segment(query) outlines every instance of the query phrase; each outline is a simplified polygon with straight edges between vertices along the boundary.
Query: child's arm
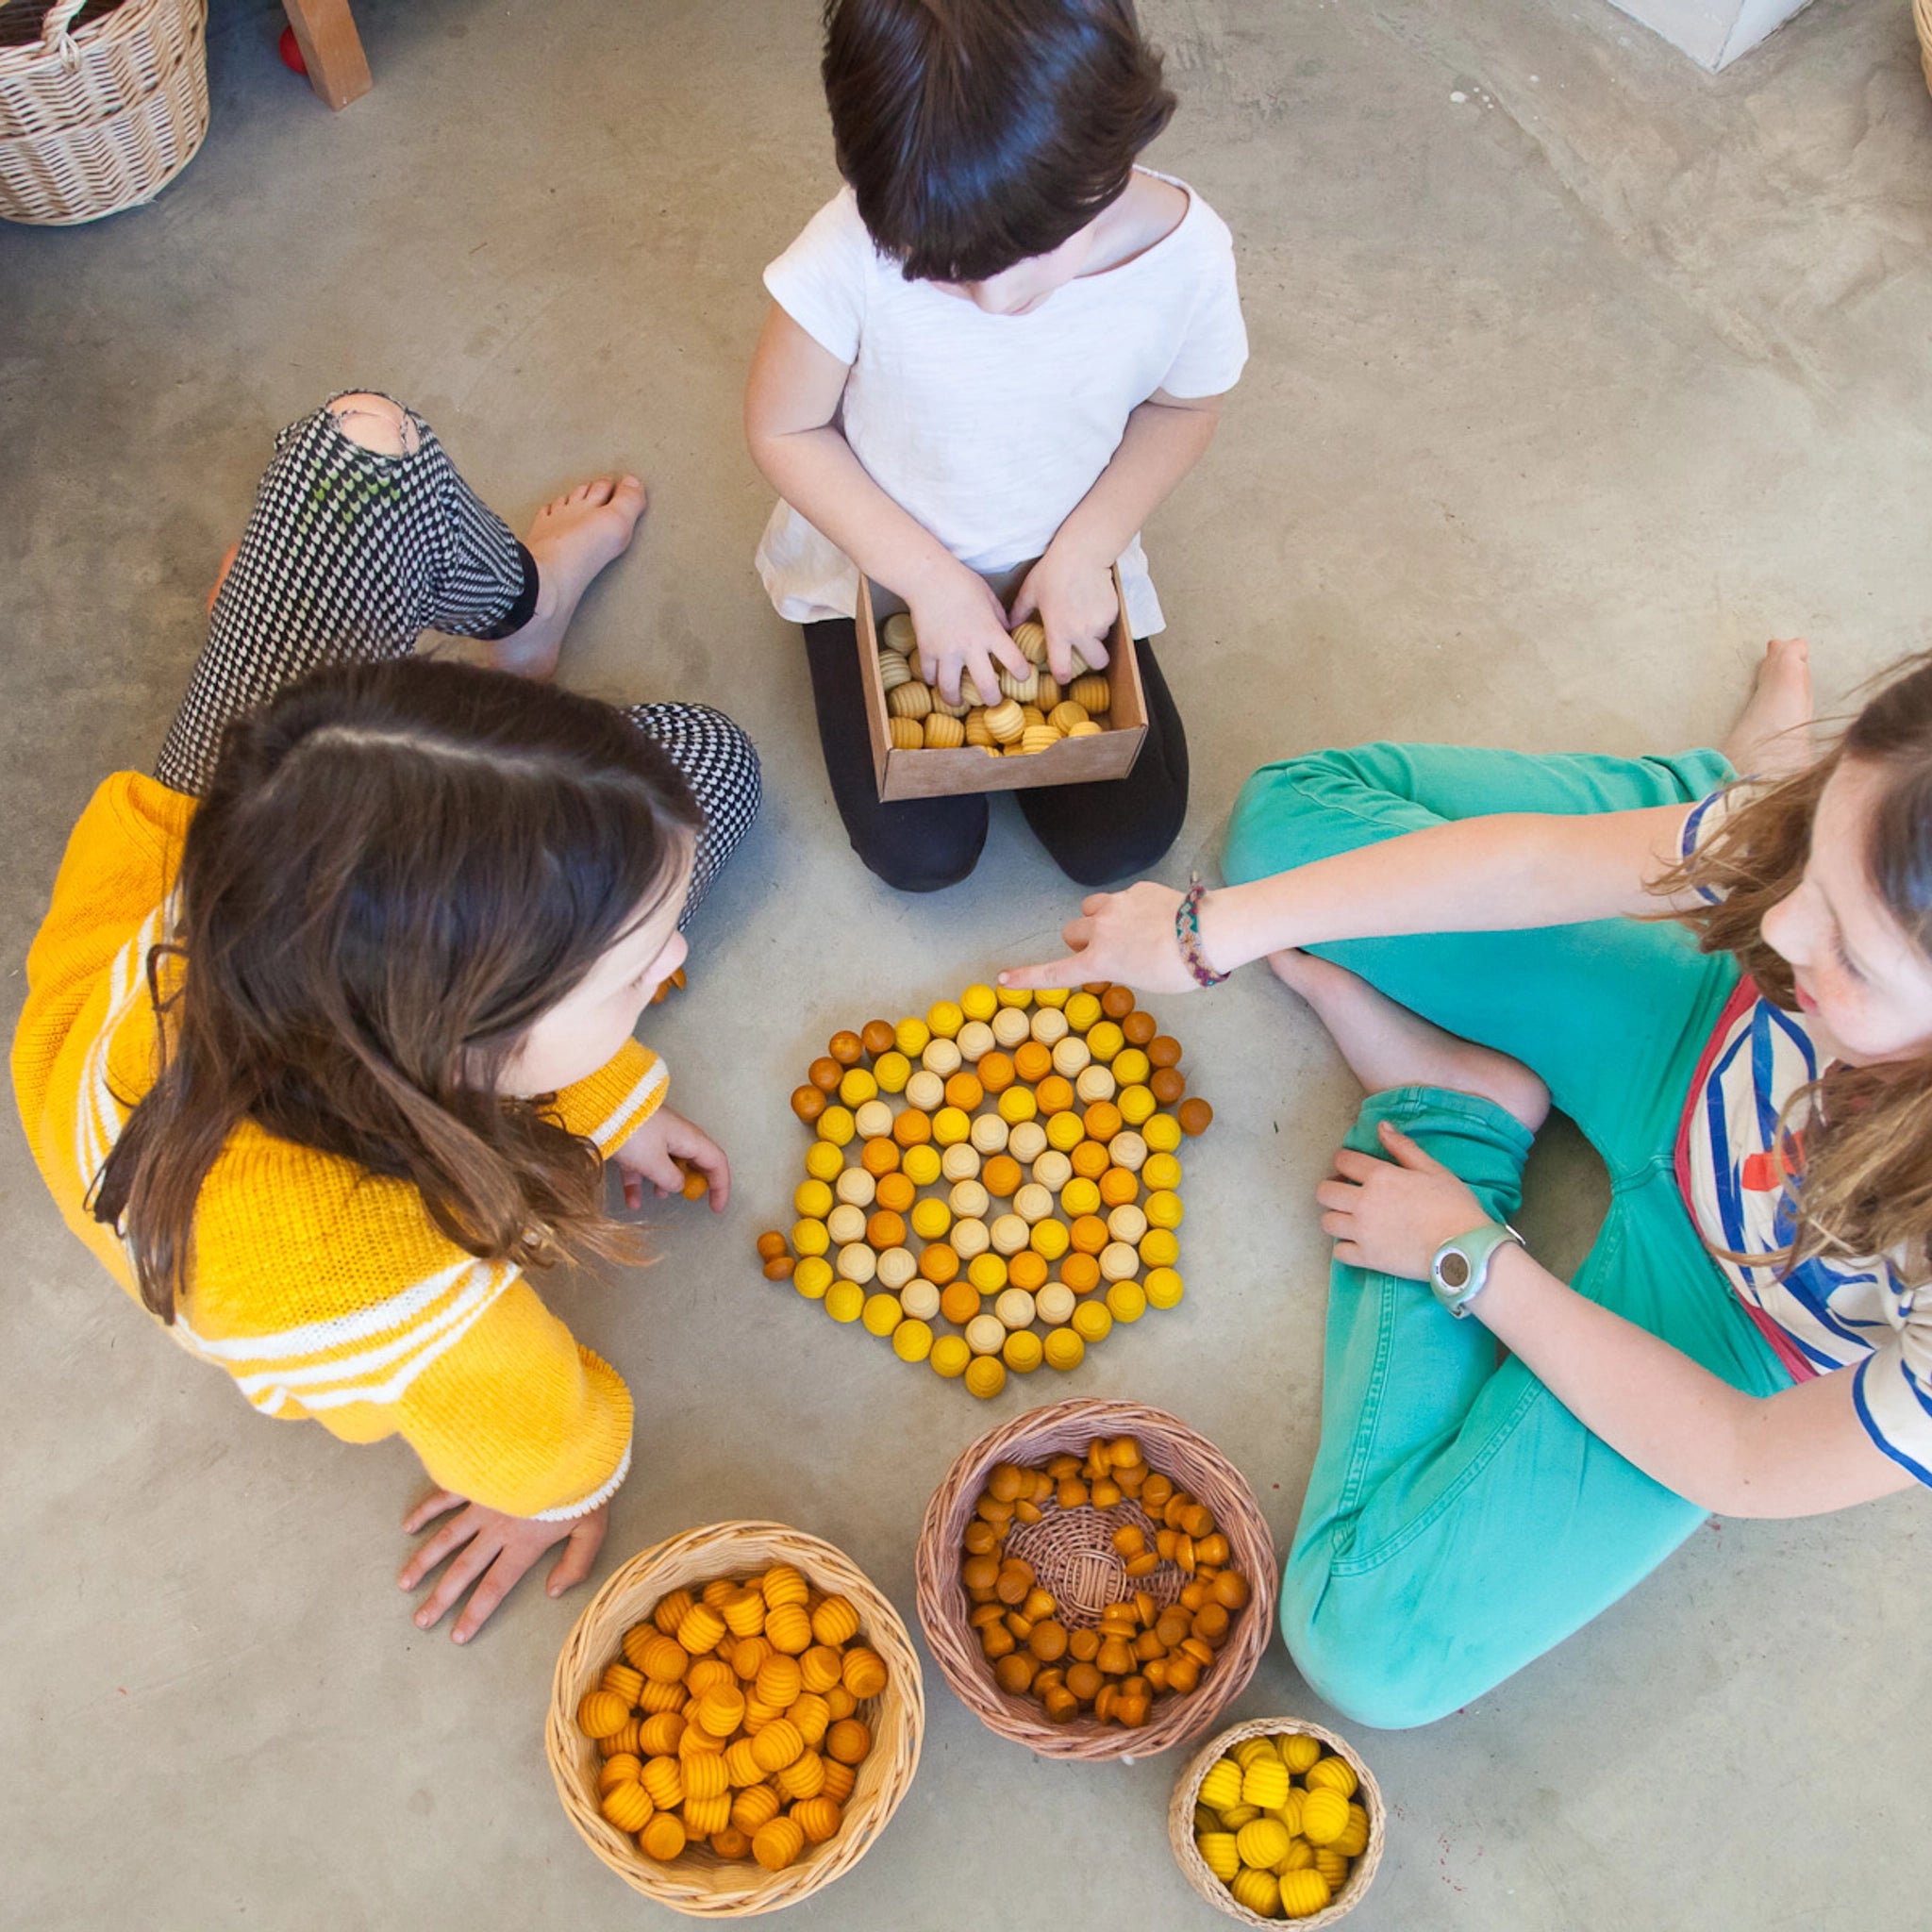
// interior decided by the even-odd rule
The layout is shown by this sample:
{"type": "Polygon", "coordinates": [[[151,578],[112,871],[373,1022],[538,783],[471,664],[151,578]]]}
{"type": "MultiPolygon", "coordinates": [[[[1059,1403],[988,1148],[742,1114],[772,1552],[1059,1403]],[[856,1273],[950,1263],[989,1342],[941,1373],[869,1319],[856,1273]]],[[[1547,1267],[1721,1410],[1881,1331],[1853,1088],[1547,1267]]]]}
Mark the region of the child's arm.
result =
{"type": "Polygon", "coordinates": [[[1095,669],[1108,662],[1104,641],[1117,615],[1111,567],[1146,521],[1205,453],[1218,426],[1222,397],[1178,398],[1158,391],[1130,413],[1122,440],[1108,464],[1061,526],[1015,595],[1011,614],[1015,624],[1037,613],[1047,634],[1050,669],[1062,685],[1072,680],[1071,652],[1075,646],[1095,669]]]}
{"type": "MultiPolygon", "coordinates": [[[[1676,864],[1688,807],[1674,805],[1627,811],[1574,815],[1502,814],[1461,820],[1393,837],[1243,885],[1221,888],[1206,895],[1199,909],[1202,950],[1208,966],[1223,974],[1278,950],[1348,939],[1431,932],[1504,930],[1671,911],[1678,902],[1652,893],[1649,886],[1676,864]]],[[[1063,932],[1070,958],[1001,974],[1001,984],[1015,988],[1071,986],[1106,977],[1150,992],[1188,992],[1196,985],[1178,951],[1174,924],[1181,894],[1150,881],[1123,892],[1091,894],[1063,932]]]]}
{"type": "MultiPolygon", "coordinates": [[[[1513,1245],[1496,1254],[1489,1282],[1468,1307],[1587,1427],[1662,1485],[1718,1514],[1785,1518],[1836,1509],[1908,1488],[1912,1474],[1877,1446],[1858,1417],[1854,1402],[1855,1370],[1840,1370],[1764,1398],[1731,1387],[1659,1338],[1579,1294],[1513,1245]]],[[[1441,1244],[1482,1225],[1487,1218],[1470,1190],[1410,1140],[1384,1124],[1385,1160],[1343,1149],[1317,1195],[1341,1261],[1421,1282],[1441,1244]]]]}
{"type": "Polygon", "coordinates": [[[908,606],[928,675],[935,675],[947,702],[958,702],[961,671],[970,672],[981,692],[996,691],[996,664],[1023,677],[1032,669],[1008,638],[1004,612],[991,588],[879,488],[858,459],[834,422],[851,366],[828,352],[775,303],[770,308],[748,380],[744,408],[746,435],[755,462],[788,502],[876,581],[897,593],[908,606]]]}

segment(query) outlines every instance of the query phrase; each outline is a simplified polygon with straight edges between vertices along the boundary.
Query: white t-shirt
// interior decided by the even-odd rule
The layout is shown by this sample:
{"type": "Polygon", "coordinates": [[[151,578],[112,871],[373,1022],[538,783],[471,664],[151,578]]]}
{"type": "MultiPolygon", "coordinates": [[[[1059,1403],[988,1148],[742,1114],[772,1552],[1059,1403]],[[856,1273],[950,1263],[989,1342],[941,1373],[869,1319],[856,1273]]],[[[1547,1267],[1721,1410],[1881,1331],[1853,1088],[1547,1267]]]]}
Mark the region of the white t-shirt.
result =
{"type": "MultiPolygon", "coordinates": [[[[924,281],[909,281],[874,246],[848,188],[828,202],[763,275],[770,295],[819,344],[850,367],[838,420],[852,450],[883,491],[971,568],[989,573],[1039,557],[1113,457],[1131,411],[1159,389],[1183,399],[1219,394],[1234,385],[1248,355],[1228,228],[1196,194],[1188,192],[1188,211],[1169,234],[1131,260],[1067,284],[1028,315],[995,316],[924,281]]],[[[797,624],[855,614],[858,570],[844,554],[781,499],[761,538],[756,564],[780,615],[797,624]]],[[[1164,625],[1138,534],[1119,560],[1134,636],[1150,636],[1164,625]]]]}

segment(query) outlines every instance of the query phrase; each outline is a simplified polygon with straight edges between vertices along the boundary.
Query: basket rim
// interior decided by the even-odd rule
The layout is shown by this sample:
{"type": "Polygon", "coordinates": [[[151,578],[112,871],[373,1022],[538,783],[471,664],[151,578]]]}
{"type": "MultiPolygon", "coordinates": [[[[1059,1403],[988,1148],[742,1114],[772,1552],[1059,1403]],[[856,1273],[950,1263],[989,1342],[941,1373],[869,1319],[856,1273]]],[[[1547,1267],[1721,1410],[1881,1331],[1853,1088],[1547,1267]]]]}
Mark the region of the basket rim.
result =
{"type": "Polygon", "coordinates": [[[989,1730],[1042,1757],[1081,1761],[1136,1760],[1170,1750],[1211,1724],[1248,1683],[1272,1640],[1279,1573],[1271,1532],[1247,1479],[1212,1441],[1173,1412],[1121,1398],[1074,1397],[1035,1407],[984,1433],[958,1454],[928,1502],[920,1535],[916,1566],[918,1615],[928,1646],[950,1688],[989,1730]],[[1076,1433],[1082,1447],[1092,1435],[1128,1434],[1179,1444],[1224,1486],[1236,1505],[1232,1516],[1217,1507],[1217,1521],[1245,1559],[1241,1566],[1252,1591],[1235,1638],[1225,1645],[1194,1691],[1158,1703],[1147,1724],[1130,1730],[1084,1719],[1055,1725],[1037,1706],[1000,1690],[958,1632],[965,1629],[964,1602],[958,1584],[958,1536],[986,1471],[999,1459],[1024,1459],[1046,1438],[1076,1433]]]}
{"type": "Polygon", "coordinates": [[[694,1917],[751,1917],[796,1903],[841,1877],[862,1858],[892,1818],[914,1779],[923,1745],[925,1713],[923,1674],[905,1621],[885,1592],[837,1545],[787,1524],[749,1518],[699,1525],[658,1541],[630,1557],[608,1577],[576,1619],[558,1657],[544,1728],[546,1757],[565,1816],[591,1851],[625,1882],[654,1902],[694,1917]],[[676,1863],[663,1867],[644,1857],[633,1839],[598,1820],[599,1832],[586,1824],[572,1804],[597,1810],[582,1783],[586,1754],[594,1751],[575,1725],[577,1700],[607,1666],[615,1638],[601,1634],[607,1621],[614,1626],[639,1620],[658,1597],[706,1573],[717,1574],[781,1560],[796,1564],[817,1587],[847,1595],[860,1611],[864,1639],[888,1663],[888,1686],[874,1703],[874,1758],[882,1765],[879,1780],[861,1801],[856,1790],[836,1835],[775,1874],[745,1861],[717,1861],[699,1870],[745,1873],[743,1884],[693,1886],[676,1863]],[[748,1543],[766,1553],[747,1562],[748,1543]]]}
{"type": "Polygon", "coordinates": [[[1354,1863],[1347,1882],[1322,1911],[1288,1923],[1313,1931],[1336,1924],[1353,1910],[1366,1893],[1379,1865],[1386,1840],[1387,1808],[1374,1774],[1350,1741],[1317,1722],[1295,1716],[1275,1715],[1246,1720],[1229,1726],[1202,1745],[1178,1775],[1171,1797],[1168,1816],[1170,1847],[1188,1884],[1206,1901],[1231,1918],[1254,1926],[1279,1926],[1283,1920],[1263,1918],[1242,1907],[1207,1866],[1194,1842],[1192,1818],[1200,1787],[1208,1770],[1234,1746],[1249,1738],[1291,1731],[1315,1737],[1352,1765],[1358,1781],[1357,1796],[1370,1817],[1369,1843],[1354,1863]]]}

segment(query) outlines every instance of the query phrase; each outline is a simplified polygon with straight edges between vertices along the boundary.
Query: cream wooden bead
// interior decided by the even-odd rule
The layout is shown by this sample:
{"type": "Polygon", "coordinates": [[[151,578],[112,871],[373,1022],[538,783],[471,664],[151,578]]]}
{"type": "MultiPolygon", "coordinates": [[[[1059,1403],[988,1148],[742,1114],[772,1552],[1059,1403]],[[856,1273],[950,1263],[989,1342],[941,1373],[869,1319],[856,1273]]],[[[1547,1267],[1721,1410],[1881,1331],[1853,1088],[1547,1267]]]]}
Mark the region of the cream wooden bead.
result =
{"type": "Polygon", "coordinates": [[[863,1140],[890,1137],[892,1124],[892,1110],[889,1103],[875,1098],[862,1103],[854,1112],[854,1123],[857,1135],[863,1140]]]}
{"type": "Polygon", "coordinates": [[[877,660],[881,684],[888,696],[895,690],[912,681],[912,671],[907,659],[897,652],[882,650],[877,660]]]}
{"type": "Polygon", "coordinates": [[[1133,1245],[1138,1244],[1147,1231],[1148,1224],[1145,1212],[1136,1204],[1124,1204],[1113,1208],[1108,1218],[1108,1229],[1114,1241],[1133,1245]]]}
{"type": "Polygon", "coordinates": [[[975,1063],[996,1046],[996,1038],[991,1026],[986,1022],[969,1019],[961,1027],[957,1039],[957,1043],[965,1060],[975,1063]]]}
{"type": "Polygon", "coordinates": [[[1045,1150],[1048,1144],[1044,1127],[1038,1120],[1022,1123],[1011,1127],[1007,1151],[1024,1166],[1031,1163],[1045,1150]]]}
{"type": "Polygon", "coordinates": [[[929,1069],[922,1068],[908,1078],[905,1091],[908,1105],[929,1114],[944,1105],[944,1080],[939,1074],[929,1069]]]}
{"type": "Polygon", "coordinates": [[[870,1207],[875,1198],[876,1181],[870,1172],[859,1165],[842,1169],[834,1185],[834,1191],[840,1201],[862,1208],[870,1207]]]}
{"type": "Polygon", "coordinates": [[[898,687],[888,694],[888,705],[891,715],[908,720],[924,720],[932,710],[932,691],[924,684],[914,679],[898,687]]]}
{"type": "Polygon", "coordinates": [[[982,1156],[989,1157],[1005,1150],[1009,1137],[1009,1126],[998,1114],[981,1113],[974,1116],[969,1132],[971,1143],[982,1156]]]}
{"type": "Polygon", "coordinates": [[[941,1305],[941,1291],[924,1278],[917,1278],[907,1284],[900,1293],[901,1307],[908,1317],[928,1322],[939,1312],[941,1305]]]}
{"type": "Polygon", "coordinates": [[[1072,1176],[1072,1165],[1068,1155],[1057,1149],[1049,1147],[1039,1155],[1032,1164],[1031,1171],[1032,1179],[1057,1195],[1072,1176]]]}
{"type": "Polygon", "coordinates": [[[973,709],[987,709],[986,700],[970,672],[962,671],[960,682],[961,701],[967,705],[969,716],[973,709]]]}
{"type": "Polygon", "coordinates": [[[1011,633],[1012,641],[1025,658],[1036,667],[1044,664],[1048,658],[1048,643],[1044,627],[1036,622],[1028,621],[1018,625],[1011,633]]]}
{"type": "Polygon", "coordinates": [[[868,1286],[878,1271],[879,1259],[870,1246],[860,1241],[841,1246],[837,1259],[841,1277],[854,1282],[860,1287],[868,1286]]]}
{"type": "Polygon", "coordinates": [[[998,1010],[990,1024],[997,1043],[1009,1051],[1028,1039],[1030,1032],[1030,1019],[1026,1010],[1015,1008],[1003,1008],[998,1010]]]}
{"type": "Polygon", "coordinates": [[[1024,753],[1030,756],[1038,755],[1049,750],[1059,741],[1061,734],[1051,725],[1042,724],[1039,725],[1028,725],[1023,734],[1021,747],[1024,753]]]}
{"type": "Polygon", "coordinates": [[[1042,1286],[1035,1295],[1037,1317],[1050,1325],[1058,1326],[1069,1321],[1076,1305],[1077,1298],[1073,1290],[1063,1283],[1056,1281],[1042,1286]]]}
{"type": "Polygon", "coordinates": [[[1009,1213],[997,1217],[991,1226],[990,1232],[992,1247],[1003,1256],[1010,1257],[1028,1246],[1030,1230],[1027,1223],[1017,1214],[1009,1213]]]}
{"type": "Polygon", "coordinates": [[[1082,1104],[1088,1106],[1112,1099],[1116,1091],[1115,1077],[1108,1067],[1090,1063],[1080,1071],[1074,1082],[1076,1095],[1082,1104]]]}
{"type": "Polygon", "coordinates": [[[1029,1327],[1035,1318],[1036,1309],[1034,1296],[1023,1289],[1009,1288],[1000,1293],[994,1304],[993,1313],[1008,1331],[1029,1327]]]}
{"type": "Polygon", "coordinates": [[[876,1262],[877,1277],[885,1288],[895,1292],[912,1279],[918,1272],[916,1259],[908,1249],[901,1246],[887,1249],[878,1255],[876,1262]]]}
{"type": "Polygon", "coordinates": [[[827,1233],[834,1243],[842,1246],[862,1240],[866,1229],[867,1217],[862,1208],[855,1205],[841,1203],[832,1209],[825,1218],[827,1233]]]}
{"type": "Polygon", "coordinates": [[[998,672],[999,686],[1003,695],[1024,705],[1034,701],[1038,691],[1039,673],[1031,670],[1024,677],[1005,669],[998,672]]]}
{"type": "Polygon", "coordinates": [[[1042,1007],[1032,1010],[1029,1016],[1029,1029],[1033,1040],[1050,1049],[1065,1037],[1069,1028],[1063,1010],[1058,1008],[1042,1007]]]}
{"type": "Polygon", "coordinates": [[[916,648],[916,632],[909,612],[900,611],[886,618],[880,628],[881,646],[896,651],[908,658],[916,648]]]}
{"type": "Polygon", "coordinates": [[[1111,688],[1104,676],[1089,675],[1076,677],[1066,692],[1067,697],[1083,708],[1092,719],[1108,713],[1111,704],[1111,688]]]}
{"type": "Polygon", "coordinates": [[[924,724],[924,741],[927,749],[956,749],[964,745],[964,727],[958,719],[936,708],[925,719],[924,724]]]}
{"type": "Polygon", "coordinates": [[[1112,1241],[1104,1248],[1098,1261],[1101,1276],[1110,1282],[1131,1279],[1139,1271],[1139,1256],[1134,1248],[1119,1241],[1112,1241]]]}
{"type": "Polygon", "coordinates": [[[974,1215],[958,1217],[955,1222],[948,1236],[951,1245],[961,1259],[969,1261],[986,1251],[991,1241],[990,1232],[983,1217],[974,1215]]]}
{"type": "Polygon", "coordinates": [[[921,749],[925,745],[922,724],[911,718],[894,715],[889,718],[889,737],[892,748],[908,751],[921,749]]]}
{"type": "Polygon", "coordinates": [[[972,707],[963,695],[957,701],[946,700],[942,692],[935,684],[932,688],[932,699],[933,712],[961,722],[963,733],[963,722],[972,707]]]}
{"type": "Polygon", "coordinates": [[[1083,1038],[1071,1033],[1057,1043],[1053,1050],[1053,1062],[1056,1072],[1073,1081],[1091,1062],[1091,1054],[1083,1038]]]}
{"type": "Polygon", "coordinates": [[[946,1148],[941,1157],[941,1174],[949,1185],[974,1180],[979,1174],[981,1163],[979,1153],[968,1142],[959,1142],[946,1148]]]}
{"type": "Polygon", "coordinates": [[[1008,1331],[995,1313],[983,1312],[970,1319],[964,1329],[964,1336],[970,1348],[977,1355],[995,1355],[1003,1348],[1008,1331]]]}
{"type": "Polygon", "coordinates": [[[1147,1158],[1148,1149],[1141,1136],[1130,1129],[1124,1129],[1107,1144],[1111,1163],[1130,1173],[1138,1173],[1147,1158]]]}
{"type": "Polygon", "coordinates": [[[978,1218],[984,1216],[990,1205],[990,1197],[987,1190],[975,1177],[959,1180],[951,1190],[948,1198],[948,1205],[956,1219],[978,1218]]]}
{"type": "Polygon", "coordinates": [[[956,1041],[941,1036],[936,1036],[929,1041],[921,1057],[924,1070],[938,1076],[943,1081],[958,1071],[962,1063],[962,1053],[956,1041]]]}
{"type": "Polygon", "coordinates": [[[1067,733],[1068,739],[1078,739],[1102,734],[1105,728],[1100,724],[1091,721],[1074,724],[1067,733]]]}
{"type": "Polygon", "coordinates": [[[1090,715],[1084,706],[1070,700],[1063,700],[1049,712],[1049,721],[1063,732],[1070,732],[1077,724],[1090,722],[1090,715]]]}
{"type": "Polygon", "coordinates": [[[1047,1218],[1054,1212],[1054,1196],[1048,1189],[1036,1183],[1026,1183],[1016,1191],[1013,1201],[1013,1211],[1030,1225],[1047,1218]]]}
{"type": "Polygon", "coordinates": [[[1018,742],[1024,729],[1024,720],[1020,705],[1009,698],[986,711],[986,728],[994,741],[1003,745],[1018,742]]]}

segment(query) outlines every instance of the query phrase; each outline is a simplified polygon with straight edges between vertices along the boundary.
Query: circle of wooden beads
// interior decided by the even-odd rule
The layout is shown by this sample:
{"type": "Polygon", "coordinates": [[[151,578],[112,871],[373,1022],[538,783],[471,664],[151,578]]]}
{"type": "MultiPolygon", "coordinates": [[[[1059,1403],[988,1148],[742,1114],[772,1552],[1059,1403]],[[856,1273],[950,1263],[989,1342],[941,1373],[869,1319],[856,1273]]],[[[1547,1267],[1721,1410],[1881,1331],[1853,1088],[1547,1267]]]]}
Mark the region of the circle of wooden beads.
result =
{"type": "Polygon", "coordinates": [[[869,1706],[887,1687],[887,1666],[864,1641],[859,1613],[848,1598],[817,1591],[793,1565],[779,1563],[758,1575],[721,1578],[669,1592],[622,1640],[622,1651],[578,1705],[577,1725],[598,1744],[600,1808],[613,1828],[634,1837],[646,1857],[668,1865],[700,1845],[724,1859],[751,1859],[774,1873],[837,1835],[860,1766],[874,1745],[869,1706]]]}

